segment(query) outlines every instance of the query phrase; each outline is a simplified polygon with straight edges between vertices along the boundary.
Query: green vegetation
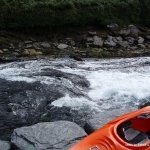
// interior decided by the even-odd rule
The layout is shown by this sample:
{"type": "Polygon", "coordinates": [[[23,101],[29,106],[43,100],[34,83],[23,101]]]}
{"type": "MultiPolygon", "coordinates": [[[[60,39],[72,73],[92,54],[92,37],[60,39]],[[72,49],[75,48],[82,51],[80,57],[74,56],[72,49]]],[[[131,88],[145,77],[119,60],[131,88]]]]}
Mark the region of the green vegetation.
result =
{"type": "Polygon", "coordinates": [[[150,0],[0,0],[0,28],[4,28],[31,27],[49,27],[53,26],[74,25],[81,25],[81,26],[92,23],[96,23],[100,25],[105,25],[111,23],[127,24],[132,23],[148,25],[150,24],[150,0]]]}

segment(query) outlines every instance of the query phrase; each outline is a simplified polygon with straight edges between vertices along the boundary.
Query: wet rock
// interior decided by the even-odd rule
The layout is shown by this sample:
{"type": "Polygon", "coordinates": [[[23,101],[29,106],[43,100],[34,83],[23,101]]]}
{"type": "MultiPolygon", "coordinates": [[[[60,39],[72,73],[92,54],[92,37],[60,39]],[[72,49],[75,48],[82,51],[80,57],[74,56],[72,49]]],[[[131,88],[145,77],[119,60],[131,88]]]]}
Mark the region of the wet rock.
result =
{"type": "Polygon", "coordinates": [[[129,108],[125,109],[117,109],[112,111],[108,111],[102,112],[92,117],[92,119],[89,119],[85,125],[84,129],[85,129],[86,132],[90,134],[91,133],[100,128],[110,121],[115,118],[131,111],[133,111],[133,108],[129,108]]]}
{"type": "Polygon", "coordinates": [[[139,36],[137,42],[138,40],[138,44],[143,44],[144,42],[144,38],[140,37],[139,36]]]}
{"type": "Polygon", "coordinates": [[[6,141],[1,141],[0,139],[0,150],[10,150],[11,146],[10,142],[6,141]]]}
{"type": "Polygon", "coordinates": [[[115,47],[117,44],[113,41],[117,39],[114,39],[114,37],[110,36],[108,36],[107,40],[104,41],[104,45],[108,47],[115,47]]]}
{"type": "Polygon", "coordinates": [[[51,45],[47,42],[41,42],[40,45],[41,47],[46,49],[51,47],[51,45]]]}
{"type": "Polygon", "coordinates": [[[103,45],[103,41],[101,37],[95,36],[93,38],[93,45],[95,46],[102,47],[103,45]]]}
{"type": "Polygon", "coordinates": [[[68,48],[68,45],[66,44],[60,44],[56,47],[61,50],[68,48]]]}
{"type": "Polygon", "coordinates": [[[20,150],[41,150],[46,149],[53,150],[60,149],[65,150],[67,149],[73,144],[87,135],[84,130],[74,123],[66,121],[59,121],[55,122],[51,122],[39,123],[32,126],[19,128],[14,130],[14,131],[11,138],[11,142],[17,146],[20,150]]]}

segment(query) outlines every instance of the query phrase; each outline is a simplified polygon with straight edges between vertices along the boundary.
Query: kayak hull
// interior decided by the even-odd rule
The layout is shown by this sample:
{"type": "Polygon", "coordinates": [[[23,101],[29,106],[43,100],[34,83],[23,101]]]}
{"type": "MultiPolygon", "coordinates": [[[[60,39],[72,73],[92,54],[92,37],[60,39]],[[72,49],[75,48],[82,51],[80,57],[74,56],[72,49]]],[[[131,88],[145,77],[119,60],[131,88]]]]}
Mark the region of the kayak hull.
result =
{"type": "MultiPolygon", "coordinates": [[[[137,120],[132,119],[136,117],[142,115],[140,114],[150,113],[150,106],[148,106],[144,108],[124,115],[117,118],[111,121],[107,124],[105,125],[101,128],[84,139],[82,140],[74,146],[69,149],[70,150],[150,150],[150,141],[149,139],[146,143],[140,144],[133,144],[126,142],[118,135],[117,130],[119,125],[129,120],[133,120],[135,124],[135,128],[139,128],[140,129],[143,127],[142,131],[143,130],[149,130],[150,126],[150,119],[147,119],[148,123],[146,125],[142,124],[141,120],[138,120],[141,122],[138,122],[139,124],[140,125],[136,124],[137,120]]],[[[144,123],[146,123],[145,121],[144,123]]]]}

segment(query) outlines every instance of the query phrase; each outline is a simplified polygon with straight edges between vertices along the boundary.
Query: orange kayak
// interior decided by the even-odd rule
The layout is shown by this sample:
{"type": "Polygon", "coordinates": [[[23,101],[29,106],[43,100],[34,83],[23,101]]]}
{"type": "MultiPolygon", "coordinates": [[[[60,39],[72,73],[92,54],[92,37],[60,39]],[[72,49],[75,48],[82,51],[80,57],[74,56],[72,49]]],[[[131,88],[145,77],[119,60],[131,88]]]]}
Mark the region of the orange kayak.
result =
{"type": "Polygon", "coordinates": [[[101,128],[84,139],[68,150],[150,150],[150,106],[146,107],[141,109],[124,115],[117,118],[111,121],[107,124],[105,125],[101,128]]]}

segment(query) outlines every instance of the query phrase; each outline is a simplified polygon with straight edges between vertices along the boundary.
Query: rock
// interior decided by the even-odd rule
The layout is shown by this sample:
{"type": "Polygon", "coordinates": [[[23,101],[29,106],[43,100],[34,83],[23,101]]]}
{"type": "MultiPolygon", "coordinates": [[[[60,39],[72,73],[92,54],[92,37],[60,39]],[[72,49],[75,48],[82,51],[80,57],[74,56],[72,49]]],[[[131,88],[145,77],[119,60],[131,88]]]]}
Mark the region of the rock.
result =
{"type": "Polygon", "coordinates": [[[11,53],[15,56],[19,56],[19,54],[20,53],[16,52],[11,53]]]}
{"type": "Polygon", "coordinates": [[[111,23],[113,24],[107,25],[107,28],[112,31],[114,31],[118,30],[119,26],[119,25],[115,23],[111,23]]]}
{"type": "Polygon", "coordinates": [[[4,51],[0,50],[0,54],[3,54],[3,52],[4,51]]]}
{"type": "Polygon", "coordinates": [[[95,46],[102,47],[103,45],[103,41],[101,37],[95,36],[93,38],[94,41],[93,42],[94,47],[95,46]]]}
{"type": "Polygon", "coordinates": [[[123,36],[127,36],[130,35],[130,29],[126,28],[124,28],[119,31],[119,35],[123,36]]]}
{"type": "Polygon", "coordinates": [[[134,37],[137,37],[139,35],[140,31],[135,25],[129,25],[128,28],[130,31],[130,35],[134,37]]]}
{"type": "Polygon", "coordinates": [[[56,47],[61,50],[68,48],[68,45],[66,44],[60,44],[56,47]]]}
{"type": "Polygon", "coordinates": [[[19,149],[24,150],[47,150],[45,149],[53,150],[60,149],[65,150],[67,149],[73,144],[87,135],[83,129],[76,124],[71,122],[65,121],[59,121],[55,122],[51,122],[39,123],[32,126],[15,129],[11,137],[11,142],[16,145],[19,149]]]}
{"type": "Polygon", "coordinates": [[[34,41],[29,40],[28,41],[24,41],[25,44],[30,44],[34,41]]]}
{"type": "Polygon", "coordinates": [[[115,37],[117,41],[122,41],[124,39],[120,36],[116,37],[115,37]]]}
{"type": "Polygon", "coordinates": [[[149,43],[145,46],[150,49],[150,45],[149,43]]]}
{"type": "Polygon", "coordinates": [[[26,43],[25,48],[29,49],[27,48],[32,48],[34,46],[31,44],[27,44],[26,43]]]}
{"type": "Polygon", "coordinates": [[[92,119],[89,119],[85,125],[84,130],[85,128],[85,131],[89,134],[93,132],[103,126],[110,121],[115,118],[128,112],[133,111],[133,109],[131,108],[128,108],[124,109],[118,109],[111,111],[102,112],[92,117],[92,119]]]}
{"type": "Polygon", "coordinates": [[[148,40],[150,40],[150,35],[147,35],[146,38],[148,40]]]}
{"type": "Polygon", "coordinates": [[[131,37],[130,37],[126,37],[125,40],[126,40],[130,43],[128,44],[132,44],[130,45],[134,44],[135,40],[135,38],[131,37]]]}
{"type": "Polygon", "coordinates": [[[92,42],[91,43],[94,41],[93,37],[87,37],[86,41],[88,42],[92,42]]]}
{"type": "Polygon", "coordinates": [[[144,38],[140,37],[139,36],[137,42],[138,40],[138,44],[143,44],[144,42],[144,38]]]}
{"type": "Polygon", "coordinates": [[[51,45],[47,42],[41,42],[40,45],[41,47],[46,49],[51,47],[51,45]]]}
{"type": "Polygon", "coordinates": [[[94,36],[98,34],[97,33],[96,31],[91,32],[93,31],[89,31],[88,33],[90,36],[94,36]]]}
{"type": "Polygon", "coordinates": [[[11,146],[10,142],[6,141],[1,141],[0,139],[0,150],[10,150],[11,146]]]}
{"type": "Polygon", "coordinates": [[[8,52],[10,50],[6,49],[3,49],[3,52],[8,52]]]}
{"type": "Polygon", "coordinates": [[[24,49],[23,54],[23,55],[27,56],[31,56],[42,55],[42,52],[38,51],[37,51],[34,49],[24,49]]]}
{"type": "Polygon", "coordinates": [[[147,47],[143,44],[138,44],[138,47],[141,48],[145,49],[147,47]]]}
{"type": "Polygon", "coordinates": [[[113,41],[116,40],[114,37],[110,36],[109,35],[106,41],[105,39],[104,45],[108,47],[115,47],[117,44],[113,41]]]}
{"type": "Polygon", "coordinates": [[[129,47],[129,43],[126,41],[119,41],[118,44],[122,47],[127,48],[125,47],[129,47]]]}

